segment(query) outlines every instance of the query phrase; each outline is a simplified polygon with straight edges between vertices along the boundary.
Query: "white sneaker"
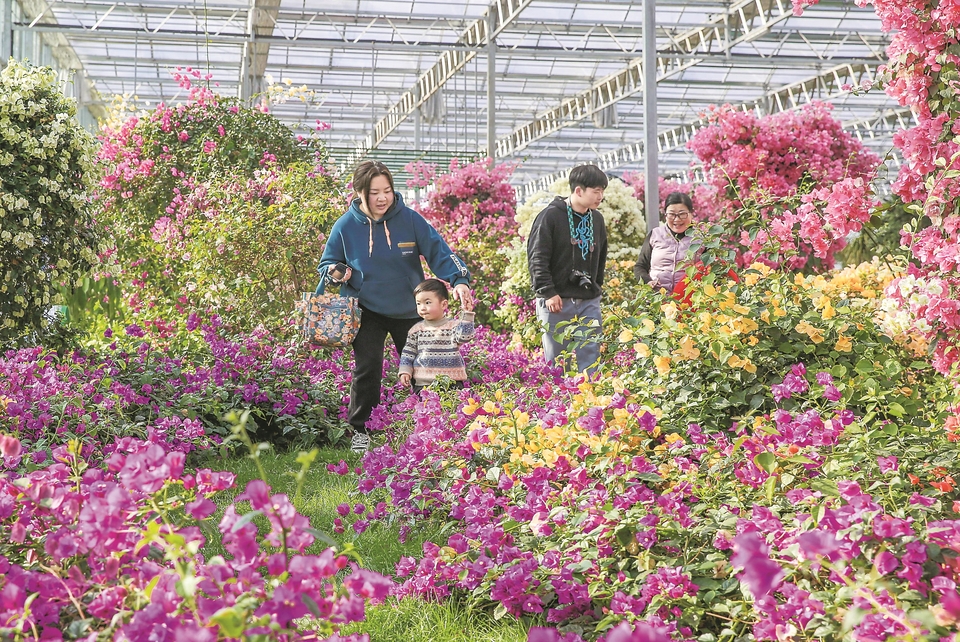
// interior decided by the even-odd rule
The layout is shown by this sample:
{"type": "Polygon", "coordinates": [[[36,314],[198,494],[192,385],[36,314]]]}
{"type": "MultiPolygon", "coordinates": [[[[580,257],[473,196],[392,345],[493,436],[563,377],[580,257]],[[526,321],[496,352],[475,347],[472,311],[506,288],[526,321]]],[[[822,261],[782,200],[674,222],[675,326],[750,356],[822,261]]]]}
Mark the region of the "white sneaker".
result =
{"type": "Polygon", "coordinates": [[[363,453],[366,452],[370,449],[370,442],[371,442],[369,434],[358,432],[353,434],[351,441],[351,452],[363,453]]]}

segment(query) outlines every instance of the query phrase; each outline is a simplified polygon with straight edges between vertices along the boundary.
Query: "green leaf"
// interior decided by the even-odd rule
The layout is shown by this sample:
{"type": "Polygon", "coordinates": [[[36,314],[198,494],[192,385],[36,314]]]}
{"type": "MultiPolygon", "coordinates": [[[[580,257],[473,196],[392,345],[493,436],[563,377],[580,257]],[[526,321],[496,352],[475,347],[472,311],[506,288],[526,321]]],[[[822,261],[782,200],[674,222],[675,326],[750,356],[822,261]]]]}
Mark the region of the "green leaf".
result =
{"type": "Polygon", "coordinates": [[[901,404],[894,402],[889,405],[888,409],[888,413],[893,416],[899,418],[903,417],[905,413],[905,409],[901,404]]]}
{"type": "Polygon", "coordinates": [[[621,545],[625,547],[635,540],[636,532],[631,526],[623,526],[617,530],[615,534],[618,541],[621,545]]]}
{"type": "Polygon", "coordinates": [[[768,503],[772,503],[777,486],[777,479],[774,475],[765,480],[763,485],[765,493],[766,498],[768,503]]]}
{"type": "Polygon", "coordinates": [[[235,532],[251,521],[257,516],[262,514],[262,511],[258,510],[254,510],[245,514],[239,519],[235,522],[231,528],[231,532],[235,532]]]}
{"type": "Polygon", "coordinates": [[[812,490],[817,491],[825,495],[835,497],[839,497],[840,495],[839,489],[837,485],[833,480],[825,478],[818,478],[811,481],[810,486],[812,490]]]}
{"type": "Polygon", "coordinates": [[[230,607],[221,609],[211,616],[210,621],[219,625],[226,637],[237,638],[241,636],[245,628],[245,619],[246,611],[242,610],[237,607],[230,607]]]}
{"type": "Polygon", "coordinates": [[[325,617],[319,606],[314,599],[310,597],[307,593],[301,593],[301,599],[310,611],[316,618],[321,619],[325,617]]]}
{"type": "Polygon", "coordinates": [[[753,460],[758,467],[764,470],[769,474],[773,473],[777,466],[776,457],[772,452],[763,452],[755,456],[753,460]]]}

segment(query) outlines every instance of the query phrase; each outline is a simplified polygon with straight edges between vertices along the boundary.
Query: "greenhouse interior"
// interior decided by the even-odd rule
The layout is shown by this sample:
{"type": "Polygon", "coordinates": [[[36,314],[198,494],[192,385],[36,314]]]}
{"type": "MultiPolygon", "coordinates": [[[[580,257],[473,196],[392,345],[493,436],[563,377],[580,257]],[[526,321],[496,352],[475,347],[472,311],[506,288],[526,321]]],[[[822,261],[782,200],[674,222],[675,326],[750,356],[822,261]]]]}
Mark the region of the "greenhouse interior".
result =
{"type": "Polygon", "coordinates": [[[960,3],[950,0],[132,0],[0,0],[0,641],[741,642],[753,641],[960,642],[960,344],[960,3]]]}

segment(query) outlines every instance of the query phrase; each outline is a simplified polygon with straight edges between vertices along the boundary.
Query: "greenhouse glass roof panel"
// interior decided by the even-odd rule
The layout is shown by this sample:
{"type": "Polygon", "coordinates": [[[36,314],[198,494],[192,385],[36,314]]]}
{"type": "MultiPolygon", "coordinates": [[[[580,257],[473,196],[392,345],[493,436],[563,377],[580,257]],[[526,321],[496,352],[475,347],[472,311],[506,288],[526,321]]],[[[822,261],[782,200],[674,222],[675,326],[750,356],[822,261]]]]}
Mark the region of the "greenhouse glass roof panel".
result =
{"type": "MultiPolygon", "coordinates": [[[[276,115],[295,128],[312,127],[318,119],[333,125],[324,135],[344,168],[358,159],[357,149],[371,156],[388,153],[390,159],[447,158],[454,151],[469,157],[485,152],[487,120],[486,14],[492,9],[497,17],[494,131],[504,159],[523,162],[514,177],[522,185],[547,178],[577,162],[600,162],[613,171],[642,169],[642,161],[622,150],[643,140],[644,119],[639,62],[642,56],[643,4],[624,0],[213,0],[202,4],[157,0],[118,3],[107,0],[16,0],[22,14],[15,27],[15,38],[39,37],[73,49],[90,90],[82,99],[102,114],[113,93],[136,94],[145,104],[186,99],[170,72],[178,65],[212,73],[219,92],[254,102],[270,83],[287,79],[312,91],[309,101],[270,106],[276,115]]],[[[772,0],[675,0],[658,3],[656,31],[659,63],[657,132],[665,134],[695,127],[709,105],[726,102],[766,113],[797,108],[813,99],[834,101],[835,115],[875,145],[889,145],[893,130],[883,115],[900,107],[879,91],[856,96],[842,86],[872,80],[889,39],[871,10],[840,0],[827,0],[794,17],[789,4],[772,0]],[[857,122],[881,122],[867,133],[857,122]]],[[[682,141],[661,154],[663,172],[684,171],[692,159],[682,141]]]]}

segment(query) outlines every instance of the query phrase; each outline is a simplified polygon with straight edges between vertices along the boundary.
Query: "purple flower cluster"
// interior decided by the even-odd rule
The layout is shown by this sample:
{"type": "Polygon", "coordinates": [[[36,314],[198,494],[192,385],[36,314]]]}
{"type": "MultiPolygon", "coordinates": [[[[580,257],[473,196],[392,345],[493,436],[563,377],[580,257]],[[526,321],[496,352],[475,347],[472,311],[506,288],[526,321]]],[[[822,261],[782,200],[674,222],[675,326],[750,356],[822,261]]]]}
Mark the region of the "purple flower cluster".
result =
{"type": "MultiPolygon", "coordinates": [[[[210,640],[268,635],[275,640],[318,640],[316,632],[302,631],[295,621],[308,616],[327,622],[333,632],[341,624],[363,620],[366,600],[383,600],[392,590],[393,582],[375,573],[349,566],[347,559],[328,549],[316,556],[303,553],[314,542],[309,523],[282,494],[271,495],[263,481],[252,481],[236,501],[248,501],[253,512],[240,514],[236,503],[229,504],[219,526],[229,558],[204,559],[198,552],[206,541],[199,525],[216,511],[210,496],[234,485],[234,475],[206,470],[184,473],[184,454],[157,443],[128,438],[117,440],[103,468],[89,467],[76,450],[58,446],[53,453],[53,463],[22,475],[0,475],[0,523],[8,534],[0,544],[0,637],[32,634],[43,639],[60,639],[82,619],[87,640],[109,633],[119,640],[210,640]],[[264,515],[270,530],[262,537],[250,517],[264,515]],[[348,574],[340,584],[333,579],[343,572],[348,574]]],[[[6,437],[6,451],[13,450],[6,437]]]]}

